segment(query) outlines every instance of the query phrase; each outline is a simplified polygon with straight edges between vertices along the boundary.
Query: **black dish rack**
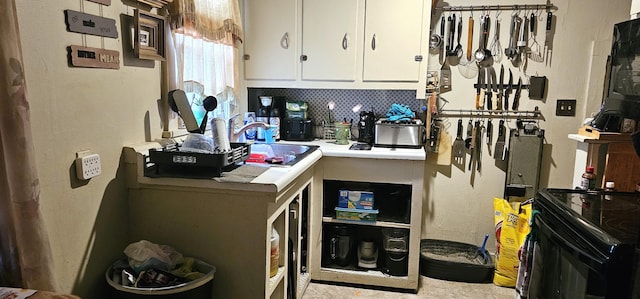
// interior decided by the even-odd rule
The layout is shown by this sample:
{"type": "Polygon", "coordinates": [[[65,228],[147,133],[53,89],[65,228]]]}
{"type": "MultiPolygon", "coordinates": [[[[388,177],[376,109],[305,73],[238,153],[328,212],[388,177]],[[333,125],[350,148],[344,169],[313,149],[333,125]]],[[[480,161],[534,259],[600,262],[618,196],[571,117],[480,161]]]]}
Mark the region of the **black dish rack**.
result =
{"type": "Polygon", "coordinates": [[[208,178],[219,177],[223,172],[232,170],[237,167],[249,157],[250,153],[250,144],[240,143],[231,143],[231,151],[226,152],[208,153],[198,153],[194,152],[180,151],[180,147],[176,145],[171,145],[155,149],[150,149],[148,156],[145,157],[145,167],[144,172],[146,177],[168,177],[191,178],[208,178]]]}

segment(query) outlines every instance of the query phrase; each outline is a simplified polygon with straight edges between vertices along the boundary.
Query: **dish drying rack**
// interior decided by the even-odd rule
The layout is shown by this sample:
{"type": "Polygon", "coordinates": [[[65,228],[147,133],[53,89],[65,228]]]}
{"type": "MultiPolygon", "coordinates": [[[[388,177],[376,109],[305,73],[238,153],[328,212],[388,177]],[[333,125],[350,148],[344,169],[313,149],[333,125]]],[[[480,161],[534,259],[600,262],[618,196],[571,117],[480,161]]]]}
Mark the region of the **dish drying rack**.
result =
{"type": "Polygon", "coordinates": [[[150,149],[148,155],[144,157],[145,161],[144,172],[146,177],[167,177],[190,178],[211,178],[221,176],[222,172],[232,170],[240,165],[240,163],[246,161],[250,154],[250,144],[240,143],[231,143],[231,150],[224,152],[205,153],[181,151],[179,146],[174,144],[154,149],[150,149]]]}

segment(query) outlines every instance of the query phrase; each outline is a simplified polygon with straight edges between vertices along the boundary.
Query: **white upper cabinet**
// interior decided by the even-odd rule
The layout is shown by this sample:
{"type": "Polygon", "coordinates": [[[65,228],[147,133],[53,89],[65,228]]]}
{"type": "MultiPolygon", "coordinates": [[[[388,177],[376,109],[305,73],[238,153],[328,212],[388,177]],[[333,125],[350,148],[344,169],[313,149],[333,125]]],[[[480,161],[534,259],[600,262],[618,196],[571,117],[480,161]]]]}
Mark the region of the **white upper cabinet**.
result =
{"type": "Polygon", "coordinates": [[[416,89],[418,97],[423,97],[426,84],[427,60],[421,61],[428,50],[431,1],[425,0],[245,0],[245,35],[244,50],[249,60],[244,60],[246,85],[250,87],[367,89],[416,89]]]}
{"type": "Polygon", "coordinates": [[[321,80],[356,81],[356,59],[361,47],[361,32],[358,32],[359,6],[364,4],[358,0],[303,0],[302,54],[301,61],[302,80],[321,80]]]}
{"type": "Polygon", "coordinates": [[[417,82],[420,77],[420,68],[422,36],[423,0],[402,0],[398,1],[380,0],[366,0],[365,33],[363,67],[363,81],[394,81],[417,82]]]}
{"type": "Polygon", "coordinates": [[[244,50],[245,79],[250,80],[296,80],[297,75],[296,70],[299,57],[297,51],[298,43],[297,0],[244,0],[244,29],[245,33],[244,50]]]}

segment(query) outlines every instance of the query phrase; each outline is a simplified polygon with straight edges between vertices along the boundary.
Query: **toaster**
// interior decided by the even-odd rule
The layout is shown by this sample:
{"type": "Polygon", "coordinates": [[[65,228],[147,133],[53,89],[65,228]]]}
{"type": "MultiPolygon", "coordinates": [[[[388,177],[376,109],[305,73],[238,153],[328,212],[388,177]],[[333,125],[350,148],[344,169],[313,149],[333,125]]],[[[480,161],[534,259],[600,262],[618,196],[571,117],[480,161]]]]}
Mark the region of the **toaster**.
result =
{"type": "Polygon", "coordinates": [[[405,120],[399,121],[392,121],[385,118],[377,120],[375,125],[374,142],[374,146],[379,147],[404,148],[421,148],[424,143],[424,125],[422,121],[418,119],[405,120]]]}

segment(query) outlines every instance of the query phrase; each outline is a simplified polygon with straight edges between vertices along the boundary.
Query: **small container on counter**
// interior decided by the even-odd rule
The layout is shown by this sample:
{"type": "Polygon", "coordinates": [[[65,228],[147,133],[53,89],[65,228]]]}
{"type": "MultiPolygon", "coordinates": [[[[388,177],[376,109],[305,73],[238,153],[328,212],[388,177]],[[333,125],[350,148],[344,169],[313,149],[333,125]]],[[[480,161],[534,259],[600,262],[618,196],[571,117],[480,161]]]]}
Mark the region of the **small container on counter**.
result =
{"type": "Polygon", "coordinates": [[[596,176],[594,172],[594,167],[592,166],[587,166],[586,169],[585,173],[583,173],[581,181],[581,186],[580,184],[581,189],[586,190],[594,190],[595,188],[595,184],[596,176]]]}

